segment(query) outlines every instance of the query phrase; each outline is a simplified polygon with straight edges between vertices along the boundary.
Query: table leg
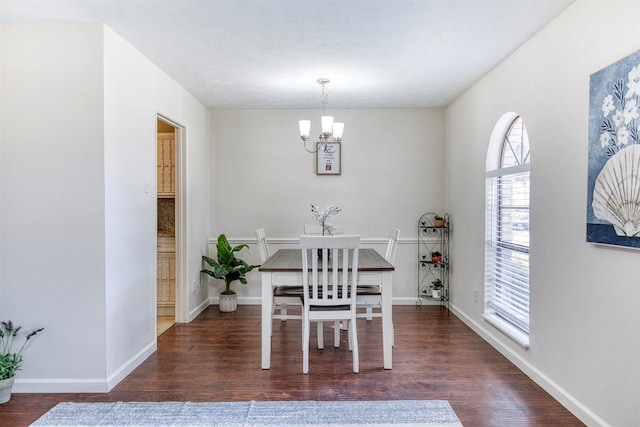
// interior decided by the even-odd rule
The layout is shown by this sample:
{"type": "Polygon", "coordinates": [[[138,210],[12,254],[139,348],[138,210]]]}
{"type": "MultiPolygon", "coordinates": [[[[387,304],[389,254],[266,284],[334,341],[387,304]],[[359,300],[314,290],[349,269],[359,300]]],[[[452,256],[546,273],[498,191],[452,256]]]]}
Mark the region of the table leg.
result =
{"type": "Polygon", "coordinates": [[[270,369],[271,337],[271,324],[272,320],[271,316],[273,299],[272,294],[272,278],[270,272],[263,272],[262,275],[262,348],[262,369],[270,369]]]}
{"type": "Polygon", "coordinates": [[[394,342],[394,335],[392,315],[392,272],[382,272],[382,317],[383,339],[383,357],[384,369],[392,369],[392,350],[394,342]]]}

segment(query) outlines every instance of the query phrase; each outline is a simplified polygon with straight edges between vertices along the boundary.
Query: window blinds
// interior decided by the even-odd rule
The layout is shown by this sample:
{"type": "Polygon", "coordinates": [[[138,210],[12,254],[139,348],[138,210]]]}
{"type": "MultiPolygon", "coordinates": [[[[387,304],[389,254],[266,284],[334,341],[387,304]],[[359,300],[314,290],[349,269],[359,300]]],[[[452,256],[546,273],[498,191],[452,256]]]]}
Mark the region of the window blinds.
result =
{"type": "Polygon", "coordinates": [[[497,315],[525,332],[529,332],[529,176],[529,164],[497,170],[487,175],[486,189],[487,193],[486,256],[485,275],[486,311],[497,315]]]}

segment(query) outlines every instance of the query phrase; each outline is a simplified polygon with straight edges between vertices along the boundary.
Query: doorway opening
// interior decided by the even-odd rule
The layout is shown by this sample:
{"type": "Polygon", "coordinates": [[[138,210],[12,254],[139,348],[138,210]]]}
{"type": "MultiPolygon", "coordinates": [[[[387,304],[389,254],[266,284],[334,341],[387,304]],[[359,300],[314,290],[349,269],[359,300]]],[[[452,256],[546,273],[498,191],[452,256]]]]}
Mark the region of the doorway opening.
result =
{"type": "Polygon", "coordinates": [[[156,211],[157,237],[157,262],[156,323],[157,337],[176,323],[185,321],[185,296],[186,283],[182,278],[181,274],[184,270],[184,255],[183,244],[185,233],[183,207],[184,192],[182,188],[184,180],[181,176],[183,172],[184,128],[165,117],[157,115],[157,139],[156,156],[157,178],[156,187],[157,207],[156,211]]]}

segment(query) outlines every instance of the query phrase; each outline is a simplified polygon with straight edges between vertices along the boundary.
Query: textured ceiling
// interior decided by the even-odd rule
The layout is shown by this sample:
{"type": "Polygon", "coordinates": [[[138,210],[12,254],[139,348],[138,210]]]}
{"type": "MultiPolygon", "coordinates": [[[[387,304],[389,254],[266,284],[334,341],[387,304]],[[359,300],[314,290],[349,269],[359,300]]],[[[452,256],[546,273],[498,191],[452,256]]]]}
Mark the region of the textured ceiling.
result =
{"type": "Polygon", "coordinates": [[[405,108],[446,106],[571,4],[573,0],[210,0],[0,0],[0,18],[1,22],[52,21],[104,23],[134,46],[209,108],[319,108],[321,87],[315,81],[320,77],[330,78],[328,108],[405,108]]]}

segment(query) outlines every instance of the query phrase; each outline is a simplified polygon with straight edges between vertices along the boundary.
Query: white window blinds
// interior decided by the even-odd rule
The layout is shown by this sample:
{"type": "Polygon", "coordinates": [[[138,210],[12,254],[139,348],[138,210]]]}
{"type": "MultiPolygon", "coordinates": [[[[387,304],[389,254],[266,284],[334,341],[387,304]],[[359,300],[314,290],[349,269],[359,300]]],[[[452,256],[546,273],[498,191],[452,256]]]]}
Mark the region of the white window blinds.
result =
{"type": "Polygon", "coordinates": [[[505,175],[488,177],[486,185],[487,191],[487,239],[485,275],[485,281],[487,298],[486,303],[488,309],[524,331],[529,332],[529,171],[505,175]]]}
{"type": "Polygon", "coordinates": [[[486,180],[486,204],[485,293],[485,315],[497,316],[525,333],[529,333],[529,313],[530,299],[529,276],[529,207],[530,203],[529,142],[525,127],[520,117],[515,117],[504,138],[500,153],[492,153],[499,156],[498,169],[487,171],[486,180]]]}

